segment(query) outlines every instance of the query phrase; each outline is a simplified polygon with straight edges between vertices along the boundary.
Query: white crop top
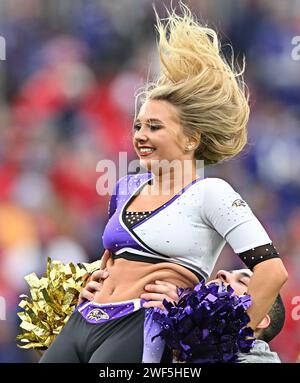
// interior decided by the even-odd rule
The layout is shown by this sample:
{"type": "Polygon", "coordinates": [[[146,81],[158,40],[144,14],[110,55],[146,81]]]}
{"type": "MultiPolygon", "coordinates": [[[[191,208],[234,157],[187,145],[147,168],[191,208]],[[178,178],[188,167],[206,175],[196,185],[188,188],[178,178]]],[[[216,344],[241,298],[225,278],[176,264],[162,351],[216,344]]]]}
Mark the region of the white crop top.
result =
{"type": "Polygon", "coordinates": [[[168,202],[148,215],[146,219],[142,220],[129,229],[124,222],[125,211],[135,194],[141,190],[153,176],[150,172],[145,174],[131,175],[122,178],[116,186],[116,195],[111,199],[110,208],[110,219],[104,231],[103,240],[104,247],[117,255],[127,252],[151,259],[157,259],[176,263],[186,267],[207,279],[211,273],[222,249],[227,241],[235,253],[240,253],[271,242],[270,238],[247,204],[241,197],[226,181],[218,178],[210,178],[198,179],[186,187],[168,202]]]}

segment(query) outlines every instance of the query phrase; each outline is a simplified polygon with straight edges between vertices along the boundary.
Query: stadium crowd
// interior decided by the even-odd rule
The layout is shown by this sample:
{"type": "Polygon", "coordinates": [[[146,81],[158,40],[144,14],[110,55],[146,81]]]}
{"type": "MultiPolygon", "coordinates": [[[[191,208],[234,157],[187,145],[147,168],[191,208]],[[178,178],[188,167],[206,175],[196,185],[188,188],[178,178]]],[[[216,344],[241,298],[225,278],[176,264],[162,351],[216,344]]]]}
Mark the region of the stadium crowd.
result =
{"type": "MultiPolygon", "coordinates": [[[[131,127],[134,114],[134,92],[145,79],[156,74],[157,60],[154,55],[155,36],[153,32],[154,14],[151,0],[87,1],[27,1],[24,8],[19,0],[0,3],[0,35],[5,39],[6,59],[0,63],[0,296],[5,298],[5,319],[0,317],[0,362],[31,362],[37,358],[34,352],[21,350],[16,347],[15,336],[19,333],[17,316],[19,295],[26,290],[24,276],[34,271],[42,275],[48,257],[66,262],[87,262],[96,260],[102,252],[102,231],[107,219],[108,197],[97,194],[96,185],[99,175],[95,169],[100,160],[109,159],[117,163],[119,152],[128,152],[128,161],[135,158],[131,145],[131,127]]],[[[242,62],[242,54],[246,56],[246,81],[250,91],[251,115],[249,127],[249,143],[245,151],[236,159],[206,170],[204,175],[221,177],[229,181],[247,201],[275,241],[289,273],[289,279],[282,292],[287,314],[284,329],[271,345],[284,362],[295,362],[300,352],[300,127],[300,62],[292,54],[293,49],[292,38],[300,34],[300,1],[276,2],[269,0],[227,0],[224,8],[222,0],[188,1],[203,21],[215,26],[222,35],[227,55],[226,43],[231,43],[238,61],[242,62]]],[[[234,269],[242,264],[227,246],[216,268],[234,269]]],[[[164,12],[163,1],[154,1],[159,12],[164,12]]]]}

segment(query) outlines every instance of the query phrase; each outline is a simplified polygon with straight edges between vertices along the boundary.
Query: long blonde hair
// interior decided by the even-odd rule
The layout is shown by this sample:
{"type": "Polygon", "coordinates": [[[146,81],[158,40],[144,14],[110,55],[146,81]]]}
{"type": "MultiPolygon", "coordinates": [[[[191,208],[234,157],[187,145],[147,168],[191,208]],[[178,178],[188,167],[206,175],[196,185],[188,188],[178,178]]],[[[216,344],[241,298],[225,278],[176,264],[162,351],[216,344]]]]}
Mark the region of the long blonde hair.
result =
{"type": "Polygon", "coordinates": [[[195,152],[195,158],[204,160],[205,165],[214,164],[234,156],[243,149],[247,141],[247,124],[249,116],[249,110],[247,89],[243,80],[244,64],[242,70],[235,70],[233,62],[229,65],[222,55],[219,40],[215,31],[198,23],[187,6],[180,2],[182,16],[177,15],[174,10],[168,12],[168,18],[161,20],[155,11],[157,24],[156,28],[159,34],[158,45],[160,57],[161,70],[157,80],[149,83],[137,96],[143,104],[146,100],[166,100],[177,108],[184,133],[198,142],[198,146],[195,152]]]}

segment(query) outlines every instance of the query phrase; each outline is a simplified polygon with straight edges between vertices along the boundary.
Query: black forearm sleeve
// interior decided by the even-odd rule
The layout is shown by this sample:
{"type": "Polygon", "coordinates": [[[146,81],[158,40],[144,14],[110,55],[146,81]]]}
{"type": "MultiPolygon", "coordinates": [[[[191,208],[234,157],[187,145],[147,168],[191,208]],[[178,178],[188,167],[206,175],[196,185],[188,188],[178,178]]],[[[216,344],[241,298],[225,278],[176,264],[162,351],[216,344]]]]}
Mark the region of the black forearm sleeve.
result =
{"type": "Polygon", "coordinates": [[[238,255],[248,268],[252,270],[254,266],[260,263],[273,258],[279,258],[279,254],[276,249],[273,245],[272,243],[264,245],[263,245],[246,251],[239,254],[238,255]]]}

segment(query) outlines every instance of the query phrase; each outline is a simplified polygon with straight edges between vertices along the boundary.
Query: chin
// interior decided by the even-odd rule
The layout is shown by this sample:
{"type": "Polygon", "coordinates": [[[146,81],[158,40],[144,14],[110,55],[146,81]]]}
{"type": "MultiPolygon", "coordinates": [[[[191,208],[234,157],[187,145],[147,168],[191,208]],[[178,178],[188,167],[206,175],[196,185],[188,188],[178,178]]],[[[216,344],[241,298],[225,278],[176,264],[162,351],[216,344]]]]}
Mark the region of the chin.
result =
{"type": "Polygon", "coordinates": [[[151,171],[151,161],[149,160],[145,160],[147,159],[140,158],[140,166],[148,170],[149,171],[151,171]]]}

